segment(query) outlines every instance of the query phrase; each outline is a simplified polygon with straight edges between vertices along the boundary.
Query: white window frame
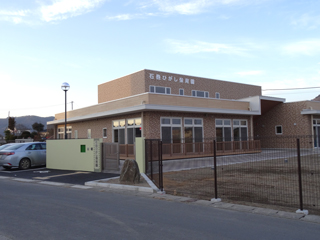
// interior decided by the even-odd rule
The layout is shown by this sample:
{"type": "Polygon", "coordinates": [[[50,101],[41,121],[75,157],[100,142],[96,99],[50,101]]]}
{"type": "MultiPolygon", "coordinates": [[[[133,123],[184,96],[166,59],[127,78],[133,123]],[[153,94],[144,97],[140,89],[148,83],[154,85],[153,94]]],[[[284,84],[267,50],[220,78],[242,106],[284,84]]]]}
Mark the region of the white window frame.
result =
{"type": "Polygon", "coordinates": [[[218,99],[220,99],[220,93],[218,92],[215,93],[215,98],[218,99]]]}
{"type": "MultiPolygon", "coordinates": [[[[114,130],[119,129],[117,130],[122,129],[124,129],[124,143],[122,144],[126,144],[126,120],[124,119],[116,119],[118,120],[113,120],[112,123],[112,141],[113,143],[115,139],[113,138],[115,137],[114,130]],[[124,120],[124,125],[122,126],[120,126],[120,122],[123,122],[124,120]],[[116,122],[118,122],[119,125],[115,127],[114,124],[116,122]]],[[[118,134],[118,138],[119,140],[119,136],[118,134]]],[[[119,141],[118,142],[120,145],[119,141]]],[[[118,132],[119,134],[119,131],[118,132]]]]}
{"type": "MultiPolygon", "coordinates": [[[[126,124],[127,129],[132,128],[140,128],[140,132],[141,130],[142,125],[142,121],[141,117],[137,117],[139,118],[134,118],[127,119],[126,124]],[[131,119],[132,120],[134,121],[134,125],[130,125],[129,127],[128,123],[131,119]],[[141,124],[137,124],[137,120],[139,119],[140,123],[141,124]]],[[[126,143],[129,144],[128,141],[128,131],[125,132],[127,132],[126,139],[126,143]]],[[[135,143],[135,134],[133,137],[133,143],[135,143]]],[[[133,133],[135,133],[134,130],[133,133]]]]}
{"type": "Polygon", "coordinates": [[[192,89],[191,94],[193,97],[206,98],[209,98],[209,92],[207,91],[193,90],[192,89]],[[201,94],[203,91],[203,97],[202,96],[198,96],[198,95],[201,91],[201,94]]]}
{"type": "Polygon", "coordinates": [[[173,127],[180,127],[180,139],[182,139],[182,118],[180,117],[160,117],[160,131],[161,141],[162,139],[162,127],[171,127],[171,142],[169,143],[173,143],[172,128],[173,127]],[[170,123],[168,124],[164,124],[162,123],[162,119],[170,119],[170,123]],[[180,120],[180,124],[173,124],[173,119],[178,119],[180,120]]]}
{"type": "MultiPolygon", "coordinates": [[[[184,123],[184,127],[183,131],[184,133],[185,134],[185,127],[192,127],[192,132],[193,136],[192,140],[194,144],[195,142],[195,132],[194,128],[197,127],[201,127],[202,129],[202,143],[204,138],[204,134],[203,119],[201,118],[193,118],[185,117],[183,122],[184,123]],[[187,124],[186,125],[185,120],[188,119],[192,120],[192,123],[191,124],[187,124]],[[195,120],[201,120],[201,124],[195,124],[195,120]]],[[[184,135],[184,139],[187,137],[184,135]]]]}
{"type": "MultiPolygon", "coordinates": [[[[217,127],[222,127],[224,129],[226,127],[230,127],[231,133],[231,139],[230,141],[234,140],[233,139],[233,134],[232,119],[215,119],[215,129],[217,129],[217,127]],[[222,122],[222,124],[217,124],[217,120],[221,120],[222,122]],[[230,121],[230,125],[226,124],[225,125],[225,121],[230,121]]],[[[224,134],[224,130],[222,130],[222,142],[226,142],[225,138],[227,137],[224,134]]],[[[217,139],[217,136],[216,137],[217,139]]]]}
{"type": "Polygon", "coordinates": [[[159,94],[163,94],[170,95],[171,93],[171,88],[169,87],[160,86],[150,85],[149,88],[149,92],[159,94]],[[156,92],[156,89],[157,87],[162,88],[164,88],[164,92],[166,93],[162,93],[156,92]],[[150,89],[153,88],[153,91],[150,89]]]}
{"type": "Polygon", "coordinates": [[[106,127],[102,129],[102,134],[103,138],[107,138],[107,128],[106,127]]]}
{"type": "Polygon", "coordinates": [[[87,129],[87,138],[90,139],[91,139],[92,135],[91,137],[91,129],[87,129]]]}
{"type": "Polygon", "coordinates": [[[57,138],[60,139],[64,139],[64,127],[59,127],[57,130],[57,138]]]}
{"type": "Polygon", "coordinates": [[[78,130],[74,130],[74,138],[77,139],[78,139],[78,130]]]}
{"type": "Polygon", "coordinates": [[[72,126],[67,126],[67,132],[66,130],[67,136],[67,138],[70,139],[72,138],[72,126]]]}
{"type": "MultiPolygon", "coordinates": [[[[247,130],[247,141],[249,137],[248,132],[248,121],[245,119],[233,119],[232,122],[232,135],[233,141],[235,141],[234,132],[235,127],[239,127],[240,129],[242,128],[246,128],[247,130]],[[239,124],[235,124],[235,121],[239,121],[239,124]],[[242,121],[245,122],[245,125],[242,125],[242,121]]],[[[240,131],[240,140],[237,141],[242,141],[241,130],[240,131]]]]}
{"type": "Polygon", "coordinates": [[[180,88],[179,91],[179,95],[182,96],[184,95],[184,89],[180,88]],[[182,95],[181,93],[182,91],[182,95]]]}
{"type": "Polygon", "coordinates": [[[282,125],[276,125],[275,128],[275,134],[278,135],[282,135],[283,133],[283,129],[282,125]],[[278,133],[277,128],[280,127],[281,133],[278,133]]]}

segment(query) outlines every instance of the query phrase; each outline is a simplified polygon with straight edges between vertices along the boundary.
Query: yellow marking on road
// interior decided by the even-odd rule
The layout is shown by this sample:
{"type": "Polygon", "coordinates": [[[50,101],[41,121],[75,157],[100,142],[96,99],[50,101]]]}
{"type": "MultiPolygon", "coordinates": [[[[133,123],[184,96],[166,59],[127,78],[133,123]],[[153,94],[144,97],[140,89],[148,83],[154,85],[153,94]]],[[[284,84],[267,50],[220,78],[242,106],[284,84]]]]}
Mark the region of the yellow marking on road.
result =
{"type": "Polygon", "coordinates": [[[65,174],[55,175],[44,177],[35,177],[32,179],[44,180],[56,177],[66,176],[80,174],[87,174],[90,172],[73,172],[75,173],[71,173],[65,174]]]}

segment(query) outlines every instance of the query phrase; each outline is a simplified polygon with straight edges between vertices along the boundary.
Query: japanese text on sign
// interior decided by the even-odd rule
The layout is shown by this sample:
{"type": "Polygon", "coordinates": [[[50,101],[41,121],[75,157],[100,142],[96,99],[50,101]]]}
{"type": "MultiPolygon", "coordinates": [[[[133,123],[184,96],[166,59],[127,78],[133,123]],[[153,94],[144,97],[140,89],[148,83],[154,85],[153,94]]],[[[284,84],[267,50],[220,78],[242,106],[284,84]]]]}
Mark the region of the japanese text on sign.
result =
{"type": "Polygon", "coordinates": [[[195,84],[195,80],[193,79],[186,78],[180,77],[176,77],[164,75],[157,74],[151,73],[149,75],[150,80],[151,79],[167,81],[170,81],[188,84],[195,84]]]}

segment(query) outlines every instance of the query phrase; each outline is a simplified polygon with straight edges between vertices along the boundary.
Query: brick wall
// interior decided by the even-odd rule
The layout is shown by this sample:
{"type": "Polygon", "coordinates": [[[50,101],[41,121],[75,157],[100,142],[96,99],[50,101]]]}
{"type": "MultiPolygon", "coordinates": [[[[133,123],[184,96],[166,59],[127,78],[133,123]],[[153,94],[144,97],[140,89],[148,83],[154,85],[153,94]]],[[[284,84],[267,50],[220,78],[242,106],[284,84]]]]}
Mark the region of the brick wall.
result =
{"type": "Polygon", "coordinates": [[[238,83],[218,80],[184,75],[150,70],[143,70],[117,79],[98,85],[98,103],[100,103],[126,97],[138,94],[145,92],[149,92],[149,85],[169,87],[171,88],[171,94],[179,95],[179,90],[180,88],[184,89],[184,94],[190,96],[191,96],[191,90],[208,91],[210,98],[215,98],[215,93],[219,91],[221,99],[239,99],[251,96],[261,95],[261,87],[259,86],[238,83]],[[195,84],[190,84],[192,79],[195,84]],[[156,80],[158,76],[162,80],[156,80]],[[150,79],[151,75],[155,79],[150,79]],[[183,82],[179,81],[183,78],[183,82]]]}
{"type": "Polygon", "coordinates": [[[276,136],[275,131],[275,126],[280,125],[282,126],[283,133],[282,136],[303,135],[312,135],[312,130],[311,115],[301,115],[301,111],[306,108],[306,101],[301,102],[283,103],[278,105],[261,116],[256,119],[255,122],[254,129],[255,135],[264,136],[276,136]]]}
{"type": "Polygon", "coordinates": [[[145,121],[144,130],[144,137],[148,139],[157,139],[161,138],[160,133],[160,117],[175,117],[182,118],[182,128],[184,125],[183,118],[203,118],[203,126],[204,138],[213,138],[216,136],[215,127],[215,119],[229,119],[231,120],[236,119],[247,120],[248,124],[248,136],[251,136],[251,125],[250,116],[231,115],[223,114],[200,114],[186,113],[164,112],[144,112],[144,123],[145,121]]]}
{"type": "Polygon", "coordinates": [[[157,71],[149,70],[145,70],[145,91],[148,92],[150,85],[158,86],[171,87],[171,94],[179,94],[179,89],[182,88],[184,89],[184,94],[191,96],[191,90],[208,91],[209,93],[209,98],[215,98],[215,93],[218,92],[220,93],[220,98],[225,99],[239,99],[251,96],[261,95],[261,87],[259,86],[237,83],[205,78],[189,76],[181,74],[176,74],[157,71]],[[156,79],[157,75],[160,76],[161,81],[156,79]],[[153,74],[154,79],[150,79],[150,74],[153,74]],[[195,80],[194,81],[194,85],[190,83],[191,79],[195,80]],[[183,83],[179,82],[181,77],[183,79],[183,83]],[[169,81],[169,77],[172,77],[173,80],[169,81]],[[186,79],[188,79],[189,83],[186,83],[186,79]],[[175,83],[174,79],[178,80],[175,83]]]}

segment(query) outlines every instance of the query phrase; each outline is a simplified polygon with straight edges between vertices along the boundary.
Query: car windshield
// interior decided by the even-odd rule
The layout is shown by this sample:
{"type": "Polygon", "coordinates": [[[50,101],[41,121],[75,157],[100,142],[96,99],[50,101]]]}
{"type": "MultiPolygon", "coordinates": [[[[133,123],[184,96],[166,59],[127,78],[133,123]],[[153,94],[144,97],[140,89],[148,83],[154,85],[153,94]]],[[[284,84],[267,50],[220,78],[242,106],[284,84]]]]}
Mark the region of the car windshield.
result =
{"type": "Polygon", "coordinates": [[[25,144],[23,143],[21,144],[15,144],[8,147],[3,150],[16,150],[25,144]]]}

